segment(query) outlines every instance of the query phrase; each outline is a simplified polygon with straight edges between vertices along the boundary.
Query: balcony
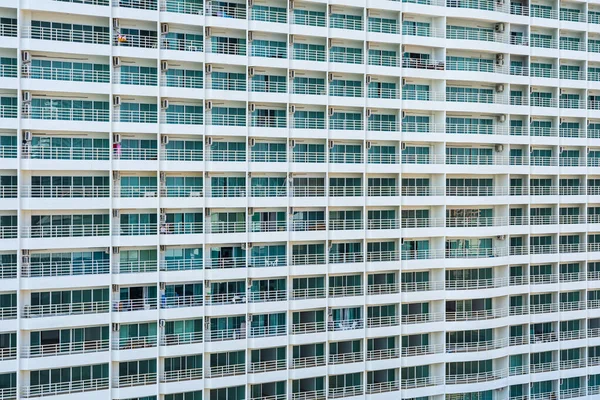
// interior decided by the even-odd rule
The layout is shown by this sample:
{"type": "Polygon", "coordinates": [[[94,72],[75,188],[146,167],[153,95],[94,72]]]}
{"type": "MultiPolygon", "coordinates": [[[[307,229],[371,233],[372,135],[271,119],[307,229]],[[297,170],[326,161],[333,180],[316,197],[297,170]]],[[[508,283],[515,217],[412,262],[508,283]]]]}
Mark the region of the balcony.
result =
{"type": "Polygon", "coordinates": [[[109,230],[109,224],[95,224],[93,225],[73,225],[51,226],[28,226],[22,227],[21,233],[21,237],[26,238],[53,238],[76,237],[85,237],[108,236],[109,230]]]}
{"type": "MultiPolygon", "coordinates": [[[[22,115],[23,119],[46,120],[72,121],[85,122],[109,122],[109,111],[106,109],[90,109],[49,107],[32,105],[30,109],[24,108],[22,115]]],[[[51,102],[57,102],[54,98],[51,102]]],[[[7,108],[12,106],[3,106],[7,108]]]]}
{"type": "Polygon", "coordinates": [[[440,376],[432,376],[434,377],[429,377],[409,378],[401,380],[401,389],[410,389],[426,387],[439,385],[443,385],[444,378],[440,376]]]}
{"type": "Polygon", "coordinates": [[[125,337],[114,337],[113,339],[111,348],[114,350],[126,350],[148,348],[157,347],[157,338],[154,334],[154,336],[125,337]]]}
{"type": "MultiPolygon", "coordinates": [[[[28,198],[105,198],[109,196],[111,187],[105,186],[45,186],[35,185],[37,186],[21,186],[21,196],[28,198]]],[[[7,190],[13,189],[16,196],[16,190],[9,187],[5,187],[0,190],[0,198],[5,197],[3,192],[7,190]]]]}
{"type": "Polygon", "coordinates": [[[64,382],[22,387],[21,396],[26,398],[66,395],[94,391],[109,389],[109,382],[108,378],[99,378],[97,379],[93,379],[73,381],[64,382]]]}
{"type": "Polygon", "coordinates": [[[292,324],[290,333],[293,335],[302,334],[316,333],[321,332],[325,332],[325,322],[321,321],[316,322],[312,322],[300,323],[292,324]]]}
{"type": "Polygon", "coordinates": [[[217,342],[224,341],[246,339],[246,329],[236,328],[238,329],[229,329],[213,330],[209,331],[205,338],[205,342],[217,342]]]}
{"type": "Polygon", "coordinates": [[[319,287],[317,288],[313,288],[293,289],[290,296],[290,300],[297,300],[316,299],[320,299],[325,298],[325,287],[319,287]]]}
{"type": "Polygon", "coordinates": [[[201,379],[203,378],[203,368],[194,368],[192,369],[181,369],[166,371],[163,372],[160,377],[160,382],[177,382],[201,379]]]}
{"type": "Polygon", "coordinates": [[[109,312],[109,308],[110,306],[108,301],[100,301],[96,302],[90,302],[72,303],[58,304],[36,305],[25,305],[23,309],[22,317],[25,318],[52,317],[61,316],[94,314],[109,312]]]}
{"type": "Polygon", "coordinates": [[[191,1],[169,0],[162,0],[160,6],[160,11],[164,12],[179,13],[184,14],[199,15],[203,15],[203,3],[199,2],[191,1]]]}
{"type": "Polygon", "coordinates": [[[425,323],[440,322],[444,320],[444,313],[424,313],[420,314],[403,314],[401,317],[401,323],[404,325],[416,324],[425,323]]]}
{"type": "Polygon", "coordinates": [[[458,322],[471,321],[478,321],[494,319],[508,316],[508,310],[505,308],[498,308],[494,309],[472,311],[450,312],[446,312],[446,321],[458,322]]]}
{"type": "Polygon", "coordinates": [[[91,44],[110,45],[110,35],[107,27],[103,27],[103,31],[98,31],[79,29],[81,30],[71,29],[73,30],[47,27],[35,26],[23,26],[21,29],[21,38],[28,39],[34,39],[65,42],[91,44]]]}
{"type": "Polygon", "coordinates": [[[396,348],[390,348],[386,349],[368,350],[367,353],[367,361],[382,360],[394,359],[400,357],[400,350],[396,348]]]}
{"type": "MultiPolygon", "coordinates": [[[[82,82],[91,83],[110,83],[110,74],[108,70],[108,65],[106,65],[106,70],[96,69],[91,70],[89,69],[65,68],[48,67],[26,64],[22,66],[22,78],[29,79],[35,79],[57,81],[82,82]]],[[[2,70],[5,71],[8,66],[4,65],[2,70]]],[[[95,64],[94,67],[99,66],[104,67],[104,65],[95,64]]],[[[15,78],[16,76],[16,68],[15,70],[15,78]]]]}
{"type": "Polygon", "coordinates": [[[157,2],[154,0],[113,0],[112,5],[114,7],[119,7],[136,9],[143,10],[157,10],[157,2]]]}
{"type": "MultiPolygon", "coordinates": [[[[64,160],[87,161],[104,161],[109,160],[110,152],[109,148],[66,147],[55,147],[51,145],[47,147],[36,146],[27,151],[23,151],[22,158],[27,159],[43,159],[64,160]]],[[[4,148],[8,154],[12,154],[12,149],[8,149],[4,148]]],[[[15,158],[16,156],[16,146],[14,150],[15,158]]]]}
{"type": "Polygon", "coordinates": [[[119,376],[114,379],[112,386],[116,388],[122,388],[139,386],[152,385],[157,383],[157,375],[154,371],[150,373],[131,375],[119,376]]]}
{"type": "Polygon", "coordinates": [[[197,343],[202,343],[203,339],[203,332],[181,332],[183,333],[167,334],[162,334],[160,338],[160,346],[166,346],[187,345],[197,343]]]}
{"type": "Polygon", "coordinates": [[[508,369],[498,369],[493,371],[468,374],[450,375],[446,375],[446,384],[450,385],[455,384],[471,384],[476,383],[487,382],[504,378],[508,377],[508,369]]]}
{"type": "Polygon", "coordinates": [[[157,74],[151,74],[135,72],[123,72],[117,69],[113,74],[113,82],[116,84],[126,85],[143,86],[156,86],[158,77],[157,78],[157,74]]]}
{"type": "Polygon", "coordinates": [[[49,357],[67,355],[93,353],[105,351],[109,351],[109,344],[108,340],[98,340],[94,341],[73,342],[50,344],[31,346],[23,346],[20,352],[22,358],[30,358],[49,357]]]}
{"type": "Polygon", "coordinates": [[[444,349],[442,344],[437,344],[433,345],[428,345],[414,346],[404,347],[401,349],[401,353],[402,357],[407,357],[428,355],[442,353],[444,349]]]}
{"type": "Polygon", "coordinates": [[[330,399],[341,398],[345,397],[362,396],[363,394],[363,385],[357,385],[355,386],[348,386],[333,388],[329,388],[327,398],[330,399]]]}
{"type": "Polygon", "coordinates": [[[400,317],[396,316],[382,316],[380,317],[375,317],[367,318],[367,328],[378,328],[385,327],[400,326],[400,317]]]}
{"type": "Polygon", "coordinates": [[[445,349],[446,353],[453,353],[474,352],[487,351],[502,348],[508,346],[509,342],[508,338],[503,338],[501,339],[490,340],[484,341],[464,342],[458,343],[446,343],[445,349]]]}
{"type": "Polygon", "coordinates": [[[112,304],[114,312],[130,312],[134,311],[155,310],[157,309],[157,302],[156,298],[140,298],[136,299],[114,300],[112,304]]]}

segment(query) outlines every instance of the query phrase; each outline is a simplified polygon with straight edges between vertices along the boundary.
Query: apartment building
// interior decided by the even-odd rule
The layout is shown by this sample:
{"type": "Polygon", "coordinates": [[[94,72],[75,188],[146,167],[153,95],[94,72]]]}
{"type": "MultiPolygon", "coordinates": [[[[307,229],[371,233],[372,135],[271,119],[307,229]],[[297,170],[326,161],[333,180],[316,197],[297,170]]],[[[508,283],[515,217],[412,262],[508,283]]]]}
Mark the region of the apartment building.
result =
{"type": "Polygon", "coordinates": [[[600,2],[567,0],[413,0],[0,0],[0,400],[43,397],[70,400],[313,400],[329,399],[482,400],[555,400],[600,397],[600,2]]]}

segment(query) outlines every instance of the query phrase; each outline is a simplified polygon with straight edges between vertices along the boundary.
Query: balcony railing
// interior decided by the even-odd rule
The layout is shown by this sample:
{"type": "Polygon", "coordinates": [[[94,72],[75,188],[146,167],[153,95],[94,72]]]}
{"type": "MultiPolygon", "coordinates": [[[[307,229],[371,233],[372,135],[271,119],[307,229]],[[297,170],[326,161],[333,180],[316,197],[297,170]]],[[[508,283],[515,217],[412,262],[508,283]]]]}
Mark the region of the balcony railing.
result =
{"type": "Polygon", "coordinates": [[[76,315],[83,315],[109,312],[109,301],[99,301],[97,302],[90,302],[70,303],[58,304],[36,305],[25,305],[23,309],[22,318],[31,318],[57,316],[76,315]]]}
{"type": "Polygon", "coordinates": [[[55,107],[40,107],[36,106],[29,108],[24,108],[21,116],[25,119],[48,120],[73,121],[98,122],[109,122],[109,110],[93,109],[61,108],[55,107]]]}
{"type": "Polygon", "coordinates": [[[57,276],[67,276],[88,275],[107,274],[110,272],[109,265],[110,265],[109,260],[99,260],[95,261],[89,260],[74,263],[69,261],[61,262],[56,261],[35,263],[30,265],[23,265],[21,269],[21,276],[25,278],[31,278],[57,276]]]}
{"type": "Polygon", "coordinates": [[[109,344],[108,340],[98,340],[94,341],[73,342],[50,344],[31,346],[23,346],[20,351],[21,357],[26,358],[51,357],[54,356],[92,353],[110,350],[109,349],[109,344]]]}
{"type": "Polygon", "coordinates": [[[117,337],[113,338],[112,345],[112,350],[126,350],[147,348],[156,347],[157,345],[157,338],[154,334],[154,336],[125,337],[117,337]]]}
{"type": "Polygon", "coordinates": [[[176,382],[194,380],[198,379],[202,379],[203,370],[200,366],[200,368],[165,371],[161,374],[160,379],[161,382],[176,382]]]}
{"type": "Polygon", "coordinates": [[[37,79],[57,81],[83,82],[98,83],[110,83],[110,73],[107,71],[67,68],[46,67],[24,64],[22,67],[22,78],[37,79]]]}
{"type": "Polygon", "coordinates": [[[21,29],[21,38],[32,39],[37,39],[53,41],[107,45],[110,44],[110,36],[108,32],[96,32],[84,30],[67,29],[46,27],[23,26],[21,29]]]}
{"type": "Polygon", "coordinates": [[[26,226],[21,228],[21,236],[25,238],[50,238],[73,237],[107,236],[109,233],[109,225],[103,224],[97,224],[95,225],[73,225],[51,226],[26,226]]]}
{"type": "Polygon", "coordinates": [[[108,378],[100,378],[94,379],[73,381],[36,385],[22,387],[21,394],[24,398],[28,398],[48,396],[55,396],[86,392],[90,391],[105,390],[109,388],[109,382],[108,378]]]}
{"type": "Polygon", "coordinates": [[[113,381],[113,387],[119,388],[132,387],[139,386],[152,385],[157,383],[157,375],[154,371],[153,373],[149,373],[141,374],[120,376],[116,377],[113,381]]]}

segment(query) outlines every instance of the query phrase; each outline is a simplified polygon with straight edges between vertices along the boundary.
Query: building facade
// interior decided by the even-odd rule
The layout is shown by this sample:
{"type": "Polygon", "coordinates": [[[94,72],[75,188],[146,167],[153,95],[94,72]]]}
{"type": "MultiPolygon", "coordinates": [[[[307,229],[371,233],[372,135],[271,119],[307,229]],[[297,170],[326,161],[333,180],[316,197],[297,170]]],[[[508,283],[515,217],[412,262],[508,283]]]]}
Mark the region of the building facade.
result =
{"type": "Polygon", "coordinates": [[[600,397],[600,2],[561,0],[365,0],[207,0],[0,0],[0,399],[33,398],[108,400],[309,400],[337,398],[436,400],[551,400],[600,397]]]}

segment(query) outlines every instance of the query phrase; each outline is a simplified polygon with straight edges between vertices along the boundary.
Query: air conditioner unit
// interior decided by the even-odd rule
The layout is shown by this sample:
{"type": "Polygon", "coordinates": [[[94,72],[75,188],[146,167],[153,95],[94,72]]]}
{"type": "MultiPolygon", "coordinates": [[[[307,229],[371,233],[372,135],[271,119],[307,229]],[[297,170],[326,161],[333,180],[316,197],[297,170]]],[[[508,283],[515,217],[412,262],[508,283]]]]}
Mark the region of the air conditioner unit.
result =
{"type": "Polygon", "coordinates": [[[206,143],[208,146],[212,145],[213,142],[212,137],[207,137],[206,139],[206,143]]]}
{"type": "Polygon", "coordinates": [[[205,36],[206,38],[210,38],[211,36],[211,29],[210,27],[206,27],[205,30],[205,36]]]}
{"type": "Polygon", "coordinates": [[[22,51],[22,62],[25,63],[29,63],[31,60],[31,53],[28,51],[22,51]]]}
{"type": "Polygon", "coordinates": [[[294,9],[294,0],[289,0],[289,9],[292,10],[294,9]]]}
{"type": "Polygon", "coordinates": [[[113,180],[116,181],[120,180],[120,171],[113,171],[113,180]]]}
{"type": "Polygon", "coordinates": [[[253,0],[248,0],[248,7],[252,7],[253,5],[253,0]]]}
{"type": "Polygon", "coordinates": [[[496,144],[495,147],[495,151],[497,152],[501,152],[505,149],[504,148],[503,144],[496,144]]]}
{"type": "Polygon", "coordinates": [[[292,104],[289,107],[289,112],[290,114],[294,114],[296,111],[296,106],[292,104]]]}
{"type": "Polygon", "coordinates": [[[24,255],[23,257],[22,255],[21,264],[25,266],[26,266],[30,264],[30,256],[28,255],[24,255]]]}
{"type": "Polygon", "coordinates": [[[366,148],[367,150],[371,148],[372,146],[372,142],[370,141],[366,141],[366,148]]]}
{"type": "Polygon", "coordinates": [[[116,246],[118,247],[113,247],[113,252],[112,250],[113,254],[117,255],[120,254],[120,247],[116,246]]]}
{"type": "Polygon", "coordinates": [[[163,291],[166,289],[166,282],[160,282],[160,290],[163,291]]]}
{"type": "Polygon", "coordinates": [[[105,248],[105,254],[110,254],[111,252],[110,247],[106,247],[108,248],[105,248]]]}
{"type": "Polygon", "coordinates": [[[501,93],[504,91],[504,85],[502,84],[497,84],[495,88],[496,92],[501,93]]]}
{"type": "Polygon", "coordinates": [[[407,83],[406,78],[402,78],[401,82],[401,86],[405,86],[407,83]]]}
{"type": "Polygon", "coordinates": [[[169,136],[167,135],[162,135],[161,138],[161,144],[165,145],[169,143],[169,136]]]}
{"type": "Polygon", "coordinates": [[[161,34],[168,34],[169,32],[169,25],[166,23],[161,23],[161,34]]]}
{"type": "Polygon", "coordinates": [[[289,144],[290,147],[293,148],[296,146],[296,140],[294,139],[290,139],[289,144]]]}
{"type": "Polygon", "coordinates": [[[369,118],[372,114],[372,110],[370,109],[366,109],[366,118],[369,118]]]}
{"type": "Polygon", "coordinates": [[[495,238],[498,240],[503,241],[506,239],[506,236],[504,235],[499,235],[495,238]]]}
{"type": "Polygon", "coordinates": [[[114,96],[113,99],[113,105],[116,106],[120,106],[121,104],[121,97],[119,96],[114,96]]]}
{"type": "Polygon", "coordinates": [[[23,136],[23,140],[24,140],[28,142],[32,140],[32,132],[30,131],[24,131],[23,136]]]}
{"type": "Polygon", "coordinates": [[[289,44],[292,45],[294,44],[294,35],[290,34],[289,37],[289,44]]]}
{"type": "Polygon", "coordinates": [[[31,101],[31,92],[27,91],[23,91],[22,94],[22,100],[25,104],[26,103],[31,101]]]}
{"type": "Polygon", "coordinates": [[[406,148],[406,143],[402,142],[401,145],[401,150],[405,150],[406,148]]]}
{"type": "Polygon", "coordinates": [[[366,75],[366,84],[370,84],[372,82],[372,78],[371,75],[366,75]]]}
{"type": "Polygon", "coordinates": [[[503,53],[500,53],[496,54],[496,59],[497,61],[502,60],[504,60],[504,55],[503,53]]]}
{"type": "Polygon", "coordinates": [[[161,109],[167,109],[169,106],[169,100],[167,99],[162,99],[161,102],[161,109]]]}
{"type": "Polygon", "coordinates": [[[206,64],[205,66],[205,70],[206,74],[211,74],[212,72],[212,65],[210,64],[206,64]]]}
{"type": "Polygon", "coordinates": [[[161,61],[160,67],[161,65],[161,71],[164,72],[168,71],[169,68],[168,61],[161,61]]]}
{"type": "Polygon", "coordinates": [[[115,284],[112,285],[112,290],[113,292],[117,292],[117,294],[120,290],[119,285],[115,284]]]}
{"type": "Polygon", "coordinates": [[[255,104],[253,103],[249,103],[248,108],[248,109],[250,112],[254,112],[256,108],[255,104]]]}
{"type": "Polygon", "coordinates": [[[496,23],[494,27],[495,32],[499,33],[503,33],[505,29],[505,27],[503,23],[496,23]]]}
{"type": "Polygon", "coordinates": [[[249,138],[249,141],[248,142],[250,147],[254,147],[256,143],[255,138],[249,138]]]}
{"type": "Polygon", "coordinates": [[[501,114],[503,115],[498,115],[497,118],[497,122],[502,123],[504,123],[506,120],[506,115],[501,114]]]}
{"type": "Polygon", "coordinates": [[[563,153],[564,151],[564,147],[560,146],[559,149],[559,153],[563,153]]]}
{"type": "Polygon", "coordinates": [[[403,111],[401,113],[401,119],[407,118],[406,117],[406,113],[407,112],[403,111]]]}
{"type": "Polygon", "coordinates": [[[253,77],[255,75],[255,71],[254,67],[248,67],[248,75],[249,77],[253,77]]]}
{"type": "Polygon", "coordinates": [[[121,61],[120,57],[116,56],[113,56],[112,59],[112,63],[113,67],[117,67],[121,66],[121,61]]]}
{"type": "Polygon", "coordinates": [[[329,149],[332,149],[333,148],[335,144],[334,140],[329,140],[329,149]]]}
{"type": "Polygon", "coordinates": [[[330,72],[328,75],[328,81],[331,82],[334,80],[334,74],[330,72]]]}
{"type": "Polygon", "coordinates": [[[208,100],[206,100],[205,103],[205,107],[206,111],[210,111],[212,108],[212,101],[208,100]]]}
{"type": "Polygon", "coordinates": [[[328,113],[329,117],[332,117],[334,115],[335,111],[336,110],[332,107],[329,107],[328,113]]]}
{"type": "Polygon", "coordinates": [[[112,331],[114,332],[118,332],[120,329],[120,324],[118,323],[113,323],[112,326],[112,331]]]}
{"type": "Polygon", "coordinates": [[[248,42],[252,42],[253,40],[253,32],[249,31],[248,34],[248,42]]]}
{"type": "Polygon", "coordinates": [[[248,210],[248,215],[250,216],[254,215],[254,211],[253,207],[249,207],[248,210]]]}
{"type": "Polygon", "coordinates": [[[289,79],[294,79],[295,77],[295,72],[294,70],[290,70],[289,73],[289,79]]]}
{"type": "Polygon", "coordinates": [[[211,212],[210,208],[205,208],[205,216],[209,217],[211,216],[211,212]]]}
{"type": "Polygon", "coordinates": [[[113,21],[113,28],[118,29],[120,25],[119,19],[118,18],[114,18],[113,21]]]}
{"type": "Polygon", "coordinates": [[[333,311],[330,307],[330,309],[328,309],[328,316],[332,316],[333,315],[333,311]]]}
{"type": "Polygon", "coordinates": [[[248,249],[247,248],[246,244],[244,243],[241,244],[241,249],[244,250],[248,249]]]}
{"type": "MultiPolygon", "coordinates": [[[[113,209],[112,216],[113,214],[113,218],[119,218],[120,214],[120,210],[116,209],[113,209]]],[[[116,251],[114,250],[119,248],[113,248],[113,252],[116,251]]]]}
{"type": "Polygon", "coordinates": [[[160,319],[159,322],[159,326],[162,328],[164,328],[166,323],[166,320],[164,319],[160,319]]]}
{"type": "Polygon", "coordinates": [[[333,46],[333,41],[330,37],[328,40],[328,47],[330,50],[333,46]]]}
{"type": "Polygon", "coordinates": [[[248,314],[247,318],[247,322],[251,322],[253,321],[253,317],[252,314],[248,314]]]}
{"type": "Polygon", "coordinates": [[[211,326],[210,319],[211,318],[207,318],[205,322],[205,325],[204,326],[206,331],[210,331],[211,326]]]}

